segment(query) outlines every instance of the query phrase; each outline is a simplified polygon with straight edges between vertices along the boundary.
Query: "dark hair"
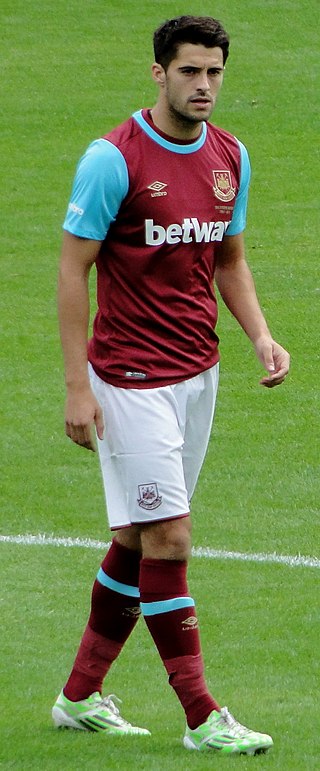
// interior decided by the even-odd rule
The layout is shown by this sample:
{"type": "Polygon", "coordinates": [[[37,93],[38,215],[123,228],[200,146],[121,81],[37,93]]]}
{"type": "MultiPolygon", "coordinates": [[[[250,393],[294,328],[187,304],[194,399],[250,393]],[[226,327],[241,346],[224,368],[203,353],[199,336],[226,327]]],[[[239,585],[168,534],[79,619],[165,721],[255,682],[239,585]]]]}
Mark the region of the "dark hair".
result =
{"type": "Polygon", "coordinates": [[[211,17],[185,15],[187,16],[179,16],[165,22],[155,31],[153,39],[155,59],[166,70],[172,60],[176,57],[179,46],[184,43],[201,44],[208,48],[215,47],[221,47],[223,54],[223,64],[226,60],[229,52],[229,37],[219,21],[211,17]]]}

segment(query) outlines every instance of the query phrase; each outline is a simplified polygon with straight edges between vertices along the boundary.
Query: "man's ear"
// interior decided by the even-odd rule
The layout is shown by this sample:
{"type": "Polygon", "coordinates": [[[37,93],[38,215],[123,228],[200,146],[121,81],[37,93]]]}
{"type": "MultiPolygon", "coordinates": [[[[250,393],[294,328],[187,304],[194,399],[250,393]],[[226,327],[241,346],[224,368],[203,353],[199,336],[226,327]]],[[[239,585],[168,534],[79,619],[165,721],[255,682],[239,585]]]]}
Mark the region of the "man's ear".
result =
{"type": "Polygon", "coordinates": [[[165,84],[166,74],[164,68],[159,64],[155,62],[152,66],[152,75],[153,79],[157,84],[157,85],[161,87],[165,84]]]}

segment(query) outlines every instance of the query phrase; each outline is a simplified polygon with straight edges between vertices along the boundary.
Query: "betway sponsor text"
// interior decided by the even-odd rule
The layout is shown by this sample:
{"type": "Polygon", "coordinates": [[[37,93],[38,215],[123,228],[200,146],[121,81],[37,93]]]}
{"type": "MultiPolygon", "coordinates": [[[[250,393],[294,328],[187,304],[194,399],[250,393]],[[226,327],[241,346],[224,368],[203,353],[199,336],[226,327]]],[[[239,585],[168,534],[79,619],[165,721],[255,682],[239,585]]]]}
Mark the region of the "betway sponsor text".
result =
{"type": "Polygon", "coordinates": [[[198,218],[185,218],[181,224],[173,223],[166,228],[160,225],[155,225],[153,219],[145,219],[145,234],[146,244],[152,246],[158,246],[165,243],[169,244],[197,242],[207,242],[222,241],[224,235],[230,222],[229,221],[205,222],[200,223],[198,218]]]}

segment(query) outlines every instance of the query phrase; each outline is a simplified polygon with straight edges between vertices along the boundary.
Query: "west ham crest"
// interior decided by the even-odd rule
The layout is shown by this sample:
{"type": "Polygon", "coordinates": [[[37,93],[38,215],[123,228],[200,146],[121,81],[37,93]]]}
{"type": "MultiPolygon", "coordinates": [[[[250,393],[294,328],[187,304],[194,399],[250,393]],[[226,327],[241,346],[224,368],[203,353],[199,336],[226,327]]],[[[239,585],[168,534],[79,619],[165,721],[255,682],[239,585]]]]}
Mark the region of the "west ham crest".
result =
{"type": "Polygon", "coordinates": [[[229,170],[217,170],[213,172],[214,183],[213,188],[216,197],[223,202],[227,202],[231,200],[235,197],[235,189],[232,184],[231,174],[229,170]]]}
{"type": "Polygon", "coordinates": [[[159,495],[157,485],[156,483],[149,483],[138,486],[139,491],[139,495],[138,502],[139,506],[147,510],[155,509],[155,508],[159,507],[162,501],[162,497],[159,495]]]}

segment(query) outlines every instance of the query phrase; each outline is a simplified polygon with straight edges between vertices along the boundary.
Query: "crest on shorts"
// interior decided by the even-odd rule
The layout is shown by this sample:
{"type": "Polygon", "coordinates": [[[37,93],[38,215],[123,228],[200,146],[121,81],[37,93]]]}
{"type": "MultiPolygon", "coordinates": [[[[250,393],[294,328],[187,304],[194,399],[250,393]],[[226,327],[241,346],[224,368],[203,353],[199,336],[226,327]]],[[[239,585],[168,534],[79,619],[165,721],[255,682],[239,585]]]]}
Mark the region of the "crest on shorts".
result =
{"type": "Polygon", "coordinates": [[[213,170],[213,175],[214,181],[213,190],[217,198],[222,201],[226,202],[232,200],[235,196],[235,189],[232,184],[231,174],[229,170],[213,170]]]}
{"type": "Polygon", "coordinates": [[[159,496],[157,484],[155,483],[150,483],[146,484],[138,485],[139,495],[138,502],[139,506],[147,510],[151,510],[159,507],[162,502],[162,498],[163,497],[159,496]]]}

